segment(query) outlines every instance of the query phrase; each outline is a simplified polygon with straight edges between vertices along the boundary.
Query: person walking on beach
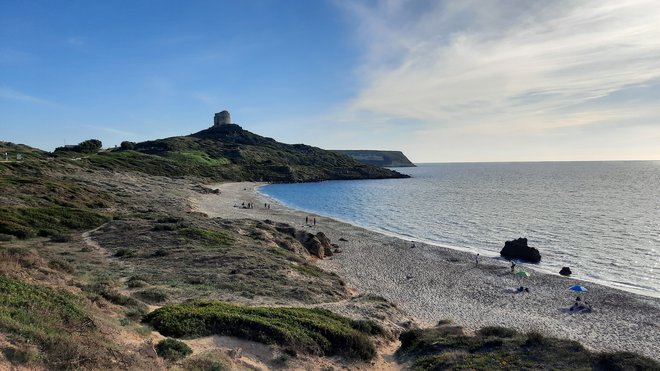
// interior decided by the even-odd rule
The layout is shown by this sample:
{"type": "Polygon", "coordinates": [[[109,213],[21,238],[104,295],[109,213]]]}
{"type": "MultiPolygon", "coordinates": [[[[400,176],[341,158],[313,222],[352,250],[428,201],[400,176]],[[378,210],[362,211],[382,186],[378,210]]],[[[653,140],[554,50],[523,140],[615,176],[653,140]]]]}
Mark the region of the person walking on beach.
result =
{"type": "Polygon", "coordinates": [[[514,261],[511,261],[511,272],[514,273],[516,264],[515,263],[514,261]]]}
{"type": "Polygon", "coordinates": [[[316,220],[314,216],[313,220],[313,224],[315,227],[316,223],[316,220]]]}
{"type": "Polygon", "coordinates": [[[478,253],[477,252],[475,259],[475,267],[478,267],[479,262],[479,258],[480,254],[478,253]]]}
{"type": "Polygon", "coordinates": [[[309,223],[308,224],[309,220],[308,216],[306,216],[305,223],[307,226],[309,223]]]}

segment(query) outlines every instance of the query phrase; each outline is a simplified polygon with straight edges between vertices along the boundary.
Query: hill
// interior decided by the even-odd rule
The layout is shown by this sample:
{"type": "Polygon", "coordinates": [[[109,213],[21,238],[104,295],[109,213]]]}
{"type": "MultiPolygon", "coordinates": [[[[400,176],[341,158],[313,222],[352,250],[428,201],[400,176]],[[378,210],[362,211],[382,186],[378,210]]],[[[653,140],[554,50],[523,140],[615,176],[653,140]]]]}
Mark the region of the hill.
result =
{"type": "MultiPolygon", "coordinates": [[[[91,167],[113,170],[127,170],[143,172],[150,175],[173,176],[198,176],[215,180],[286,182],[303,182],[331,180],[402,178],[409,177],[397,172],[361,163],[346,155],[302,144],[286,144],[252,133],[235,124],[223,124],[186,136],[180,136],[137,143],[123,142],[121,148],[84,157],[91,167]]],[[[63,157],[70,156],[69,151],[60,149],[55,152],[63,157]]]]}
{"type": "Polygon", "coordinates": [[[349,156],[362,163],[383,167],[416,167],[401,151],[367,150],[333,150],[336,152],[344,154],[349,156]]]}

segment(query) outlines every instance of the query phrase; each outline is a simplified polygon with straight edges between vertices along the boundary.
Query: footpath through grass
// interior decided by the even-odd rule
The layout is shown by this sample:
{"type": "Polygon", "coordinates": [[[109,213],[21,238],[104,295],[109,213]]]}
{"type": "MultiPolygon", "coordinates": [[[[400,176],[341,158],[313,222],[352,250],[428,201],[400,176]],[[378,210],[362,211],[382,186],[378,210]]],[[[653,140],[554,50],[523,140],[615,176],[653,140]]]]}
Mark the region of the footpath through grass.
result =
{"type": "Polygon", "coordinates": [[[288,352],[294,354],[298,352],[323,356],[340,355],[350,359],[371,360],[376,354],[375,346],[368,336],[382,333],[382,328],[370,321],[357,321],[337,315],[327,310],[317,309],[282,307],[249,307],[217,302],[201,302],[169,305],[156,310],[146,316],[146,321],[165,336],[190,338],[213,335],[227,335],[268,344],[276,344],[281,346],[288,352]]]}

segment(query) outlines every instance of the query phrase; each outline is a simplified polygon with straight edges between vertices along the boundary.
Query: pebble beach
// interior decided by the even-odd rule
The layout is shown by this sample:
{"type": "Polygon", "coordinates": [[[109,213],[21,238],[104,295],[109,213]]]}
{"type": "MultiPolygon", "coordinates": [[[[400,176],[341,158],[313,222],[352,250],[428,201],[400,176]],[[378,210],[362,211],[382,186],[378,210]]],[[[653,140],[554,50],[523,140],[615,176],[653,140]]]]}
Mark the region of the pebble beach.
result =
{"type": "Polygon", "coordinates": [[[474,253],[430,245],[383,234],[319,215],[288,208],[258,193],[257,189],[262,183],[222,183],[211,187],[220,190],[219,194],[196,194],[190,198],[191,209],[211,216],[232,219],[267,219],[326,234],[332,242],[338,244],[341,252],[317,262],[318,267],[337,273],[350,287],[360,293],[380,295],[395,304],[423,327],[433,326],[441,320],[449,320],[470,330],[493,325],[509,327],[524,332],[536,331],[546,335],[578,341],[585,346],[595,351],[633,351],[660,361],[660,298],[648,297],[592,283],[537,271],[532,264],[518,265],[517,270],[522,269],[530,273],[530,277],[520,277],[512,274],[509,262],[496,256],[480,256],[477,265],[474,253]],[[567,288],[579,283],[590,290],[580,296],[591,304],[593,310],[587,313],[571,312],[568,308],[575,302],[576,294],[567,288]],[[305,225],[305,217],[316,220],[316,225],[305,225]],[[520,285],[528,287],[530,292],[516,292],[520,285]],[[240,207],[242,203],[255,205],[250,209],[240,207]]]}

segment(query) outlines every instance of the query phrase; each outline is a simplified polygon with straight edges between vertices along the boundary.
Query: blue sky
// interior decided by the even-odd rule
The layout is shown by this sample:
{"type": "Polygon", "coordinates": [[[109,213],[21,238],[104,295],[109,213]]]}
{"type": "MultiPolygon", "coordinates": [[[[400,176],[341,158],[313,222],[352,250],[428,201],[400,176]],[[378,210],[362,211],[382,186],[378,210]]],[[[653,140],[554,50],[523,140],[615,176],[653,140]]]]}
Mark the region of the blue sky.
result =
{"type": "Polygon", "coordinates": [[[329,149],[402,149],[414,162],[660,159],[660,31],[660,9],[653,0],[556,1],[338,1],[18,1],[0,1],[0,139],[27,144],[48,150],[94,137],[108,147],[126,140],[138,141],[193,133],[211,125],[213,113],[226,109],[231,112],[233,121],[252,131],[288,143],[305,143],[329,149]]]}

